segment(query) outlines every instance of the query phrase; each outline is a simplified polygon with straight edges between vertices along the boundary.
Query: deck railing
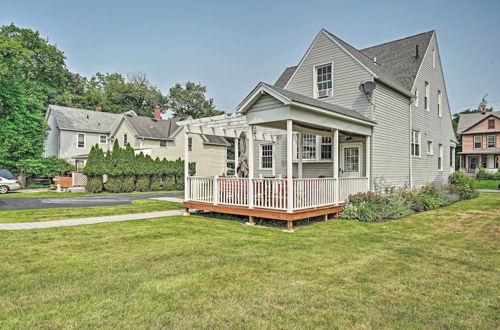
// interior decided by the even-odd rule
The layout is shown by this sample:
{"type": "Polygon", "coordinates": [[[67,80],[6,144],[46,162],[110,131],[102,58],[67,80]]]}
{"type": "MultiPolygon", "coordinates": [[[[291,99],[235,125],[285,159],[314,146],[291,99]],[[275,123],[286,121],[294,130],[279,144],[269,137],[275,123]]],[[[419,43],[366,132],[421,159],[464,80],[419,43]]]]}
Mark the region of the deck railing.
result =
{"type": "Polygon", "coordinates": [[[300,179],[293,179],[293,187],[294,205],[293,209],[301,209],[335,204],[335,178],[304,178],[300,179]]]}
{"type": "Polygon", "coordinates": [[[213,203],[218,204],[228,205],[243,206],[248,206],[248,178],[243,178],[229,177],[227,178],[216,178],[217,186],[217,193],[218,199],[213,203]]]}
{"type": "Polygon", "coordinates": [[[214,185],[213,183],[215,179],[214,177],[187,177],[189,190],[187,193],[189,194],[188,199],[193,201],[204,202],[213,202],[214,198],[214,185]]]}
{"type": "Polygon", "coordinates": [[[283,210],[287,209],[287,184],[286,179],[274,178],[259,178],[257,179],[252,179],[254,196],[253,200],[254,204],[254,207],[261,208],[278,209],[283,210]]]}

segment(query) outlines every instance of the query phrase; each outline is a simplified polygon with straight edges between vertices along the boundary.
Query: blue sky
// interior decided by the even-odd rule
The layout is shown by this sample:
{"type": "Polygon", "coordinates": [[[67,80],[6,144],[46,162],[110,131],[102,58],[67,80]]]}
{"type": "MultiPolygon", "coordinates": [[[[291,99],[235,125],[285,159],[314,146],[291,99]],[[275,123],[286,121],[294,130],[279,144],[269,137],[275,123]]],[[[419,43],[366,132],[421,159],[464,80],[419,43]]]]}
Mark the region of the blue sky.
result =
{"type": "Polygon", "coordinates": [[[208,86],[208,96],[213,97],[218,108],[231,112],[259,81],[273,83],[285,67],[297,64],[322,26],[357,48],[361,48],[431,30],[436,28],[452,113],[477,104],[485,93],[491,104],[500,111],[500,1],[339,1],[194,1],[103,1],[27,1],[0,0],[0,24],[14,24],[35,29],[66,53],[69,70],[88,76],[98,72],[146,72],[152,82],[165,92],[176,82],[195,81],[208,86]]]}

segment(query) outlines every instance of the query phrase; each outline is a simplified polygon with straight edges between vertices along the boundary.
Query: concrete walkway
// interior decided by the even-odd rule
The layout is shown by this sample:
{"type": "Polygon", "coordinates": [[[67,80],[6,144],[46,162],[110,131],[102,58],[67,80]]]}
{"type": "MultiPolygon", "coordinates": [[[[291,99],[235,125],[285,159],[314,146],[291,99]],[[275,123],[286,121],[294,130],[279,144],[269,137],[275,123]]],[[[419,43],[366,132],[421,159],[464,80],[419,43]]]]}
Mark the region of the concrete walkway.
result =
{"type": "Polygon", "coordinates": [[[92,224],[109,222],[113,222],[135,220],[154,218],[183,215],[183,210],[172,210],[166,211],[132,214],[97,217],[60,220],[36,222],[14,223],[8,223],[0,224],[0,230],[10,230],[33,229],[38,229],[58,227],[92,224]]]}
{"type": "Polygon", "coordinates": [[[500,193],[500,190],[496,190],[484,189],[478,189],[477,191],[481,193],[500,193]]]}

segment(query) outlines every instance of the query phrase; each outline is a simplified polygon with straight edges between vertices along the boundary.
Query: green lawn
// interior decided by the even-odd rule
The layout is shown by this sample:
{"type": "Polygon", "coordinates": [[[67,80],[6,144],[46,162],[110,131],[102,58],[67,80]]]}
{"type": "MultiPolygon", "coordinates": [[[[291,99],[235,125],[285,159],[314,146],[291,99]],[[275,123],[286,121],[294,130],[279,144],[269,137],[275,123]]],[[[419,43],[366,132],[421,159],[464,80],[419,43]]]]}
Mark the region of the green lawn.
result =
{"type": "Polygon", "coordinates": [[[176,217],[28,231],[0,232],[0,328],[104,327],[109,328],[366,328],[499,328],[500,239],[500,194],[484,194],[476,200],[460,202],[445,208],[383,223],[363,223],[348,221],[322,222],[299,228],[293,235],[274,228],[247,227],[238,222],[202,217],[176,217]]]}
{"type": "Polygon", "coordinates": [[[167,210],[180,209],[182,205],[178,203],[147,199],[142,200],[137,200],[133,201],[129,204],[114,206],[86,207],[78,208],[64,208],[42,209],[17,210],[9,211],[0,211],[0,223],[29,222],[33,222],[88,217],[127,214],[162,211],[167,210]]]}
{"type": "MultiPolygon", "coordinates": [[[[115,195],[115,193],[102,192],[98,194],[90,193],[63,193],[52,191],[43,191],[41,192],[33,192],[29,193],[13,192],[5,194],[0,195],[0,198],[5,198],[28,197],[74,197],[87,196],[94,195],[92,196],[109,195],[115,195]]],[[[125,194],[138,194],[161,193],[183,193],[183,191],[175,190],[168,191],[158,191],[138,192],[124,193],[120,193],[120,195],[125,194]]]]}
{"type": "Polygon", "coordinates": [[[477,189],[490,189],[497,190],[499,185],[500,185],[500,180],[474,180],[474,185],[476,188],[477,189]]]}

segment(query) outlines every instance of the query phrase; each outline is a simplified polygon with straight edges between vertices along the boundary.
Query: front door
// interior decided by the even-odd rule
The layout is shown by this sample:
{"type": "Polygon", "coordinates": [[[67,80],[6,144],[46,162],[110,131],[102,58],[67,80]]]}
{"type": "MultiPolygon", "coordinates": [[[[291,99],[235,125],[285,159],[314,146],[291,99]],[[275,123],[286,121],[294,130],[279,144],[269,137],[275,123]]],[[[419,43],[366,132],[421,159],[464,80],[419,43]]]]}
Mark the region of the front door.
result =
{"type": "Polygon", "coordinates": [[[341,177],[361,177],[361,145],[353,144],[346,144],[340,146],[341,151],[340,158],[340,167],[339,171],[341,177]]]}
{"type": "Polygon", "coordinates": [[[478,157],[476,156],[469,156],[469,162],[468,171],[471,172],[475,172],[476,169],[478,164],[478,157]]]}

